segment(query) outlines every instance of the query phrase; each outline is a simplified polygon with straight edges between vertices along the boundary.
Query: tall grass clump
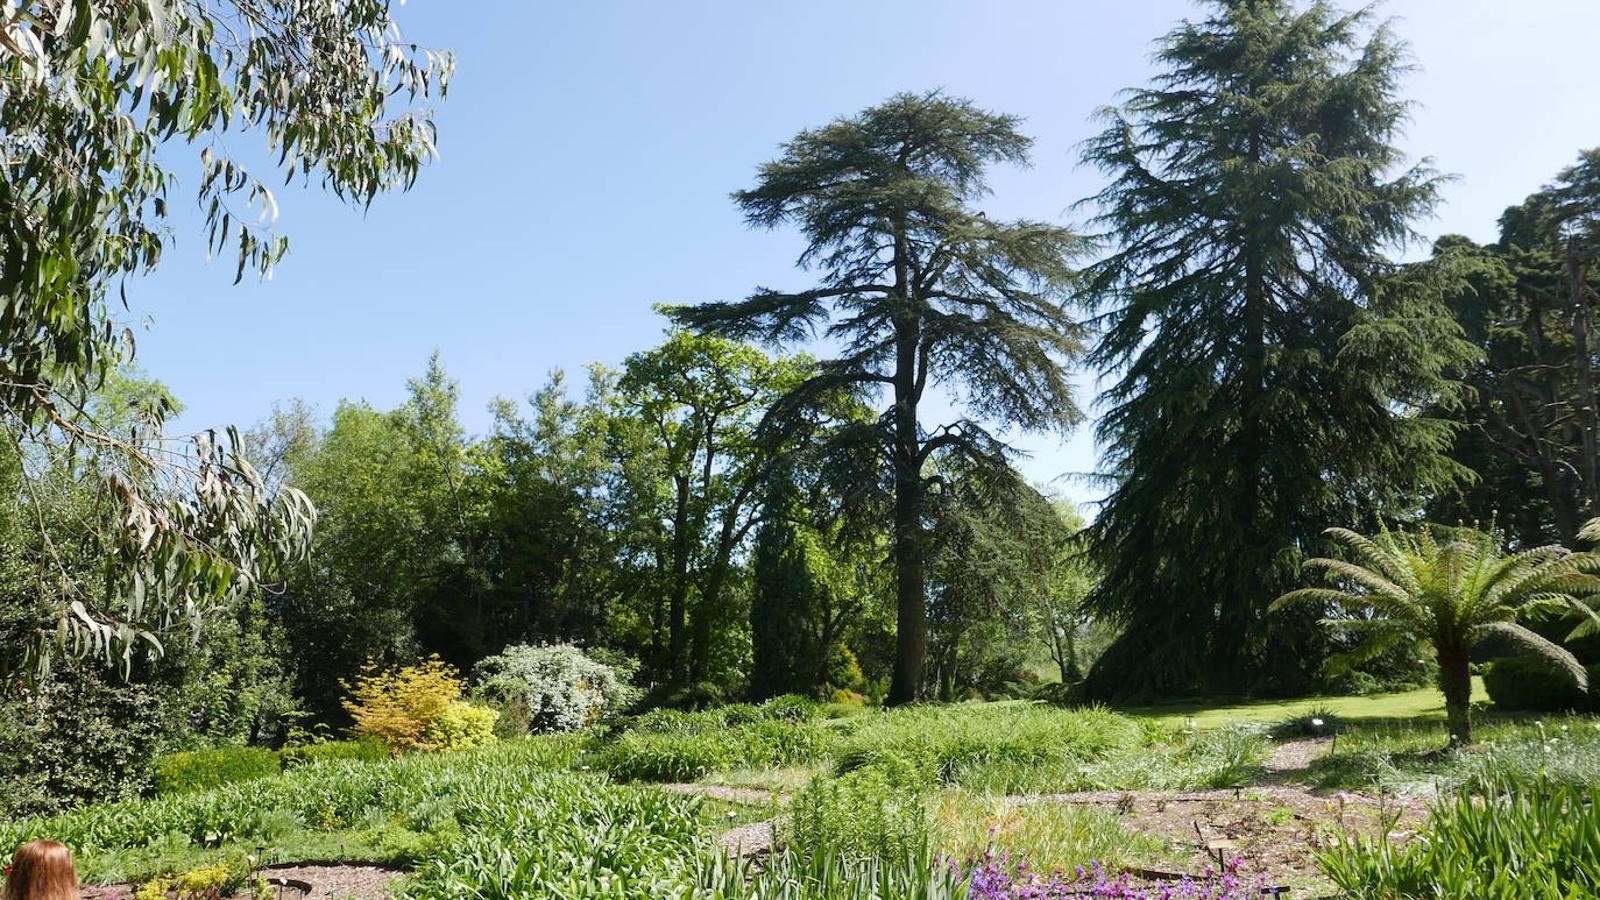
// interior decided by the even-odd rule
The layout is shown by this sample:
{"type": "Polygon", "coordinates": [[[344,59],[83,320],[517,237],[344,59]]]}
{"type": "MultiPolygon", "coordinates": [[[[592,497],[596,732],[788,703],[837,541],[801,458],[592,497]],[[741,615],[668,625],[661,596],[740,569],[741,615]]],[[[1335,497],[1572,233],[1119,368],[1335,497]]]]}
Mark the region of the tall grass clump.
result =
{"type": "Polygon", "coordinates": [[[1114,868],[1181,860],[1166,839],[1124,828],[1114,811],[1094,806],[1047,801],[1021,802],[1007,798],[985,797],[962,791],[944,791],[932,805],[943,852],[957,859],[982,858],[993,846],[1002,846],[1011,857],[1024,857],[1037,869],[1070,869],[1093,860],[1114,868]]]}
{"type": "Polygon", "coordinates": [[[864,858],[830,852],[802,854],[785,849],[764,863],[733,859],[722,853],[706,859],[695,896],[701,900],[909,900],[965,900],[971,896],[969,879],[963,873],[943,863],[931,853],[891,859],[864,858]]]}
{"type": "Polygon", "coordinates": [[[857,860],[870,859],[885,861],[921,858],[936,846],[935,829],[924,786],[915,784],[916,773],[905,766],[857,770],[838,777],[816,777],[793,798],[786,821],[786,845],[803,854],[823,854],[857,860]]]}
{"type": "Polygon", "coordinates": [[[507,772],[548,772],[568,765],[574,754],[567,742],[542,739],[506,743],[491,748],[447,754],[418,755],[380,762],[335,761],[306,764],[286,773],[199,791],[95,805],[54,816],[0,823],[0,847],[12,847],[31,839],[50,838],[65,842],[80,856],[176,841],[199,847],[280,837],[286,820],[309,831],[334,831],[369,822],[375,817],[392,817],[404,824],[426,826],[445,810],[482,791],[486,782],[506,777],[507,772]]]}
{"type": "Polygon", "coordinates": [[[1480,795],[1465,787],[1433,810],[1424,835],[1401,846],[1389,841],[1386,835],[1342,840],[1318,852],[1317,861],[1324,874],[1352,900],[1399,900],[1403,898],[1523,898],[1527,900],[1563,900],[1600,895],[1600,787],[1532,782],[1480,795]]]}
{"type": "Polygon", "coordinates": [[[942,784],[981,785],[990,790],[1007,793],[1036,788],[1041,774],[1058,778],[1116,749],[1141,746],[1141,730],[1132,719],[1098,708],[1067,710],[1020,703],[1014,706],[926,707],[899,709],[849,720],[850,732],[838,749],[835,769],[841,773],[898,759],[916,767],[927,778],[942,784]]]}
{"type": "Polygon", "coordinates": [[[701,711],[655,710],[635,718],[624,730],[597,746],[587,763],[625,781],[668,782],[693,781],[719,770],[778,767],[809,763],[828,756],[839,732],[813,723],[819,714],[819,706],[801,698],[781,697],[760,705],[737,704],[701,711]]]}

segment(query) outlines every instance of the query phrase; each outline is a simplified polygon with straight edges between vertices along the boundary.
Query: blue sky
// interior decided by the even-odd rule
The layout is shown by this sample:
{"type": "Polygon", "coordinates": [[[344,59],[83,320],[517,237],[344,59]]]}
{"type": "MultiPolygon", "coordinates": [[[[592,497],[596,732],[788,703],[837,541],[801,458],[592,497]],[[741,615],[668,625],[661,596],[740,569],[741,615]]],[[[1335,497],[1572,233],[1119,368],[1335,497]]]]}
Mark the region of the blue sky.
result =
{"type": "MultiPolygon", "coordinates": [[[[1092,111],[1149,77],[1151,42],[1196,8],[1178,0],[949,2],[941,0],[784,0],[662,3],[411,0],[398,14],[409,39],[457,52],[459,73],[439,114],[441,156],[410,193],[381,198],[365,213],[298,187],[282,191],[280,225],[294,249],[270,282],[232,286],[232,265],[205,261],[203,238],[183,230],[157,275],[129,286],[134,315],[149,325],[140,334],[140,363],[187,403],[182,428],[254,423],[278,400],[299,395],[329,414],[342,396],[393,407],[434,349],[460,383],[464,423],[474,432],[486,428],[491,397],[525,395],[555,370],[620,359],[659,340],[662,324],[651,304],[738,298],[756,285],[802,287],[809,276],[795,270],[796,236],[748,230],[728,198],[794,132],[870,105],[897,91],[939,89],[1024,118],[1036,142],[1032,169],[995,172],[988,214],[1073,222],[1072,203],[1098,189],[1101,175],[1075,165],[1075,146],[1093,133],[1092,111]]],[[[1492,239],[1496,217],[1600,139],[1600,103],[1594,102],[1593,39],[1600,31],[1600,3],[1584,0],[1393,0],[1378,8],[1411,45],[1418,67],[1404,90],[1418,105],[1403,146],[1460,178],[1446,188],[1438,218],[1418,225],[1427,237],[1453,232],[1492,239]]],[[[1094,445],[1087,426],[1069,439],[1024,435],[1025,470],[1039,482],[1094,469],[1094,445]]],[[[1095,488],[1066,480],[1061,491],[1080,502],[1095,498],[1095,488]]],[[[1082,404],[1091,405],[1096,385],[1087,373],[1079,379],[1082,404]]]]}

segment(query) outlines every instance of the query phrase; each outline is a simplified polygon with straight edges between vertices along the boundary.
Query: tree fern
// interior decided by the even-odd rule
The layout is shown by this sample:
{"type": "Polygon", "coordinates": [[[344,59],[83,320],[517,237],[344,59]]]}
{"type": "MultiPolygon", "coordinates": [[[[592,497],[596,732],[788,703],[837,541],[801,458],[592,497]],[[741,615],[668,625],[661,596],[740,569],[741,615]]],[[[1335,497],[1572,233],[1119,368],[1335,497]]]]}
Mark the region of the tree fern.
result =
{"type": "Polygon", "coordinates": [[[1374,539],[1340,527],[1323,532],[1348,550],[1353,560],[1326,558],[1307,559],[1303,568],[1320,573],[1332,585],[1307,587],[1283,594],[1273,603],[1273,610],[1309,603],[1331,613],[1364,611],[1376,615],[1324,619],[1328,627],[1352,633],[1361,639],[1355,659],[1383,652],[1402,638],[1429,643],[1437,656],[1452,743],[1471,742],[1469,648],[1477,641],[1494,633],[1508,639],[1526,651],[1545,658],[1568,675],[1579,688],[1588,689],[1586,672],[1569,651],[1514,621],[1523,613],[1556,606],[1578,612],[1585,619],[1578,632],[1600,627],[1600,618],[1589,604],[1600,592],[1600,555],[1549,545],[1515,553],[1503,552],[1493,532],[1427,527],[1412,530],[1382,531],[1374,539]]]}

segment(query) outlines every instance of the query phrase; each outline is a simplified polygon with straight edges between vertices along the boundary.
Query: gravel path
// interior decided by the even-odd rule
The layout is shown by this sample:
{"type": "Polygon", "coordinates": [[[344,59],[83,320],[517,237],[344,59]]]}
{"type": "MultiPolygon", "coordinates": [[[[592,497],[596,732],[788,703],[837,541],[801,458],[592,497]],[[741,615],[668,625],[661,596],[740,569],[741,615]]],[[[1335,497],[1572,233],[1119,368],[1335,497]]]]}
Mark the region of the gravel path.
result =
{"type": "Polygon", "coordinates": [[[761,805],[776,798],[773,792],[759,788],[737,787],[691,783],[660,784],[661,789],[673,793],[697,795],[723,801],[747,805],[761,805]]]}
{"type": "Polygon", "coordinates": [[[1334,740],[1331,736],[1287,741],[1277,746],[1264,765],[1267,772],[1268,784],[1283,784],[1291,781],[1308,770],[1313,762],[1331,749],[1334,740]]]}
{"type": "Polygon", "coordinates": [[[769,820],[736,827],[721,835],[717,841],[719,847],[731,855],[742,856],[756,856],[771,852],[774,841],[774,822],[769,820]]]}
{"type": "Polygon", "coordinates": [[[398,870],[368,865],[276,866],[262,870],[270,878],[309,883],[313,889],[305,896],[310,900],[380,900],[391,897],[394,884],[404,873],[398,870]]]}
{"type": "MultiPolygon", "coordinates": [[[[288,885],[280,896],[285,900],[385,900],[393,896],[394,882],[403,875],[402,871],[378,866],[354,864],[332,865],[286,865],[267,867],[261,870],[272,882],[288,885]],[[310,885],[310,893],[303,893],[292,888],[299,885],[310,885]]],[[[132,900],[135,892],[130,884],[86,885],[81,892],[84,900],[132,900]]]]}

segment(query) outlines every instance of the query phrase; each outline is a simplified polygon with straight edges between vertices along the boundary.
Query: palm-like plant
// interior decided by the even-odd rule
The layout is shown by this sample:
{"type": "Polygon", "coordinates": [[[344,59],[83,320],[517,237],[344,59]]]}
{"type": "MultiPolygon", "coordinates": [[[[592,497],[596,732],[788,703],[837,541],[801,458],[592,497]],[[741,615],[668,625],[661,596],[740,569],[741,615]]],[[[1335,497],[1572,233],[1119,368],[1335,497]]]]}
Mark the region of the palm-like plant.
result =
{"type": "MultiPolygon", "coordinates": [[[[1332,586],[1302,588],[1277,598],[1274,609],[1301,602],[1316,603],[1343,616],[1326,620],[1329,626],[1361,636],[1363,647],[1380,651],[1402,640],[1426,641],[1436,653],[1452,746],[1471,742],[1469,649],[1476,641],[1491,634],[1500,634],[1561,668],[1582,688],[1588,688],[1584,669],[1569,651],[1515,622],[1524,613],[1555,607],[1582,611],[1584,632],[1600,624],[1600,618],[1586,602],[1600,596],[1600,556],[1551,545],[1516,553],[1502,551],[1495,536],[1481,531],[1425,526],[1414,530],[1382,531],[1373,539],[1340,527],[1324,532],[1349,550],[1352,560],[1313,558],[1304,567],[1322,572],[1332,586]]],[[[1599,520],[1589,526],[1600,536],[1599,520]]]]}

